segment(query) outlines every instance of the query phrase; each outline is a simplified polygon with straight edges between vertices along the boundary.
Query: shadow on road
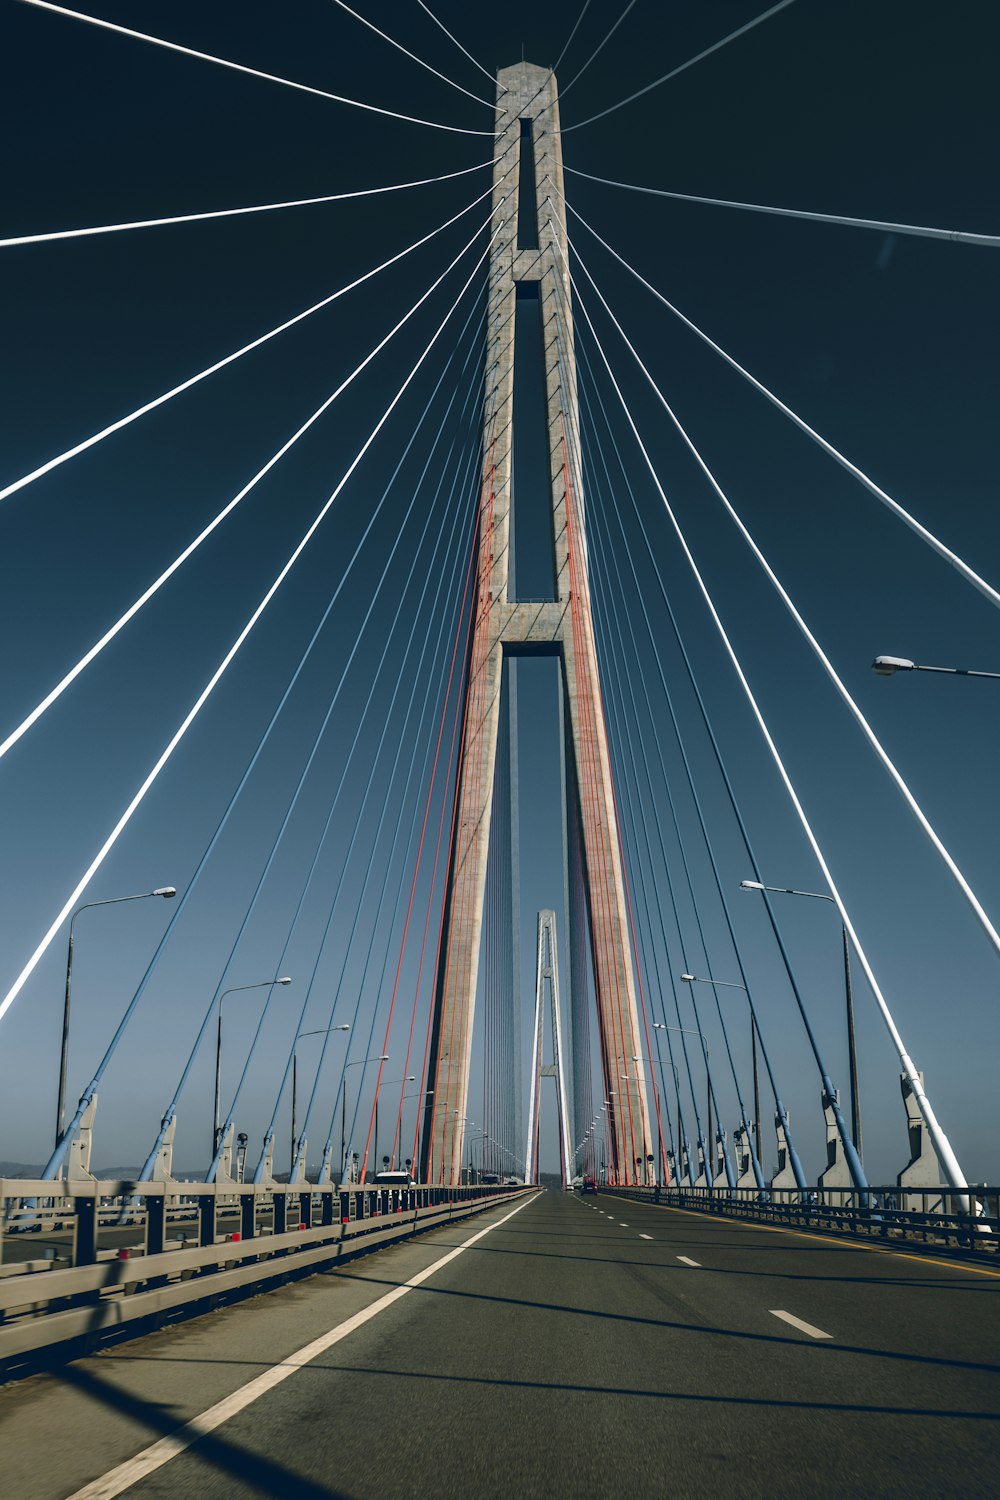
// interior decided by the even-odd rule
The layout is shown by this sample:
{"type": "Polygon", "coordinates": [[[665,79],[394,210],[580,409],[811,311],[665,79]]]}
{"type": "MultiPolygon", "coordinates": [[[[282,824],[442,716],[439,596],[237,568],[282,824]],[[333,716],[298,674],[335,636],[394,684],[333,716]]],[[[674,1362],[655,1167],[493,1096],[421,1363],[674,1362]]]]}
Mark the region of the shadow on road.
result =
{"type": "MultiPolygon", "coordinates": [[[[314,1482],[255,1451],[251,1452],[220,1436],[217,1431],[197,1438],[192,1446],[200,1462],[211,1465],[233,1480],[242,1481],[255,1492],[281,1500],[293,1495],[299,1500],[350,1500],[349,1496],[314,1482]]],[[[54,1378],[80,1391],[91,1399],[139,1422],[158,1437],[169,1436],[179,1432],[186,1423],[177,1421],[163,1406],[133,1396],[79,1365],[74,1365],[60,1371],[54,1378]]]]}

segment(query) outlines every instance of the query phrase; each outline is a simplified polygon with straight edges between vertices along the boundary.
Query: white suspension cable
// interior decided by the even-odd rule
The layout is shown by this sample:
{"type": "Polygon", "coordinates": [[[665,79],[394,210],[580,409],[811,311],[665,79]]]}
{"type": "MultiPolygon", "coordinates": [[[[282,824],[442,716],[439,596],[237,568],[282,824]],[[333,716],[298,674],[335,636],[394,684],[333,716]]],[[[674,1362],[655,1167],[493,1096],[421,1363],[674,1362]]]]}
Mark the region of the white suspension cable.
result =
{"type": "Polygon", "coordinates": [[[362,24],[413,61],[474,101],[494,109],[494,99],[487,100],[465,88],[412,52],[361,14],[346,4],[344,0],[334,0],[334,3],[362,24]]]}
{"type": "Polygon", "coordinates": [[[583,6],[566,42],[555,63],[549,70],[545,80],[521,109],[521,116],[526,116],[534,102],[546,89],[555,75],[585,16],[591,0],[584,0],[583,6]]]}
{"type": "Polygon", "coordinates": [[[387,108],[376,106],[210,54],[82,12],[76,11],[54,3],[50,0],[19,0],[24,4],[76,20],[134,39],[141,40],[198,60],[203,60],[252,77],[280,84],[295,90],[391,118],[436,129],[469,135],[494,135],[493,131],[475,130],[411,116],[387,108]]]}
{"type": "Polygon", "coordinates": [[[816,837],[714,603],[660,482],[577,288],[578,301],[629,424],[676,535],[788,795],[848,933],[921,1112],[951,1186],[959,1190],[967,1190],[967,1182],[946,1134],[938,1122],[913,1062],[906,1051],[900,1034],[816,837]]]}
{"type": "Polygon", "coordinates": [[[458,40],[422,0],[416,0],[419,5],[434,22],[473,65],[495,84],[495,76],[477,60],[458,40]]]}
{"type": "Polygon", "coordinates": [[[600,119],[639,98],[685,71],[697,63],[792,4],[794,0],[781,0],[766,11],[653,82],[625,98],[586,119],[562,128],[561,133],[564,134],[600,119]]]}
{"type": "Polygon", "coordinates": [[[472,244],[485,225],[479,228],[443,273],[350,374],[337,387],[150,585],[121,615],[29,713],[0,743],[0,760],[58,699],[71,684],[107,646],[183,564],[237,507],[265,476],[330,407],[342,393],[373,360],[413,315],[472,244]]]}
{"type": "Polygon", "coordinates": [[[330,203],[394,192],[456,179],[495,165],[488,161],[469,168],[428,178],[367,189],[214,211],[196,212],[142,220],[118,222],[106,225],[37,233],[0,238],[0,248],[99,235],[117,232],[261,213],[282,209],[330,203]]]}
{"type": "Polygon", "coordinates": [[[345,294],[414,251],[462,217],[491,193],[489,189],[449,220],[370,271],[231,353],[60,453],[0,489],[0,502],[120,430],[249,353],[338,299],[345,294]]]}
{"type": "Polygon", "coordinates": [[[794,621],[911,810],[925,834],[953,877],[996,951],[1000,955],[1000,935],[989,918],[969,883],[925,814],[902,776],[773,569],[650,373],[581,258],[577,249],[573,246],[578,261],[610,318],[686,446],[725,508],[794,621]]]}
{"type": "Polygon", "coordinates": [[[503,226],[501,221],[449,310],[332,493],[309,526],[203,689],[124,811],[0,1004],[1,1019],[25,984],[88,884],[105,859],[270,602],[399,402],[455,311],[503,226]]]}
{"type": "Polygon", "coordinates": [[[926,237],[946,241],[992,247],[1000,247],[1000,235],[990,235],[881,221],[750,203],[682,193],[609,179],[566,166],[564,170],[571,174],[598,183],[649,195],[691,203],[752,211],[759,213],[875,230],[886,233],[926,237]]]}
{"type": "Polygon", "coordinates": [[[597,47],[573,77],[567,85],[560,87],[560,103],[567,91],[571,88],[600,53],[635,5],[636,0],[629,0],[629,2],[597,47]]]}
{"type": "Polygon", "coordinates": [[[564,200],[572,213],[584,225],[603,247],[673,314],[830,456],[945,560],[994,605],[1000,608],[1000,593],[865,473],[804,420],[664,296],[600,236],[568,201],[564,200]]]}
{"type": "Polygon", "coordinates": [[[551,70],[553,73],[557,72],[589,8],[591,0],[585,0],[583,5],[564,46],[551,70]]]}

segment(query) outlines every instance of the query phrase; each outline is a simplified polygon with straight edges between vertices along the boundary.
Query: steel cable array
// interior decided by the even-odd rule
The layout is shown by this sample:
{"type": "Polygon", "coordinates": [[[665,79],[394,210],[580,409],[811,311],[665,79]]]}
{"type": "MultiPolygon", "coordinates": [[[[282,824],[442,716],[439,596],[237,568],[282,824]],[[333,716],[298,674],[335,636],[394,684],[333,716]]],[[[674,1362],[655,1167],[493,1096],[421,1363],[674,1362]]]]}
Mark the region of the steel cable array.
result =
{"type": "MultiPolygon", "coordinates": [[[[913,1061],[906,1051],[900,1033],[863,948],[815,834],[713,600],[655,470],[606,355],[577,289],[577,304],[582,307],[603,362],[692,573],[702,595],[802,827],[847,930],[884,1021],[897,1050],[904,1073],[951,1185],[959,1190],[968,1186],[950,1143],[937,1120],[913,1061]]],[[[821,1071],[829,1108],[833,1111],[854,1185],[864,1191],[868,1184],[841,1111],[837,1092],[825,1072],[811,1022],[803,1008],[802,1018],[821,1071]]]]}
{"type": "MultiPolygon", "coordinates": [[[[0,1019],[12,1003],[93,876],[99,868],[219,682],[276,593],[394,410],[451,316],[449,312],[406,379],[366,440],[331,495],[318,512],[211,676],[116,823],[13,984],[0,1004],[0,1019]]],[[[478,231],[420,299],[421,304],[432,293],[482,231],[478,231]]],[[[487,250],[476,265],[481,264],[487,250]]]]}
{"type": "MultiPolygon", "coordinates": [[[[617,509],[604,504],[600,513],[604,520],[608,556],[615,558],[610,536],[608,516],[614,513],[622,538],[624,555],[627,559],[635,592],[646,627],[657,671],[702,837],[712,870],[715,884],[734,954],[762,1051],[773,1094],[778,1118],[782,1121],[788,1143],[793,1169],[801,1178],[799,1185],[804,1187],[806,1183],[792,1140],[788,1117],[781,1098],[760,1024],[750,985],[735,932],[716,853],[707,826],[701,801],[663,665],[660,647],[639,582],[634,560],[628,545],[621,516],[617,509]]],[[[758,873],[758,866],[724,761],[681,635],[669,596],[663,586],[656,558],[649,541],[640,510],[609,419],[599,387],[595,379],[586,350],[581,348],[584,362],[604,423],[604,427],[615,454],[624,485],[640,527],[678,647],[715,757],[715,761],[727,790],[728,799],[753,869],[758,873]]],[[[595,444],[607,482],[607,494],[614,493],[603,447],[595,444]]],[[[797,989],[797,982],[791,970],[783,943],[778,942],[793,989],[797,989]]],[[[620,586],[617,596],[609,592],[609,597],[625,597],[625,585],[615,560],[616,577],[620,586]]],[[[651,723],[653,718],[644,676],[639,677],[651,723]]],[[[629,613],[624,611],[634,648],[638,651],[629,613]]],[[[585,392],[588,412],[595,429],[594,413],[585,392]]],[[[654,736],[654,741],[663,768],[659,739],[654,736]]]]}
{"type": "MultiPolygon", "coordinates": [[[[444,1095],[452,1102],[452,1062],[469,1044],[465,1016],[438,1047],[436,1078],[428,1079],[434,998],[456,979],[447,969],[448,880],[456,855],[463,778],[476,780],[487,752],[483,734],[458,748],[458,733],[483,719],[485,675],[480,653],[493,602],[491,564],[495,404],[488,380],[482,427],[469,421],[479,370],[470,382],[468,368],[478,364],[477,331],[452,387],[447,384],[469,327],[476,330],[473,305],[312,635],[286,685],[80,1103],[44,1170],[55,1173],[434,406],[445,389],[450,397],[266,856],[142,1174],[151,1174],[231,969],[255,918],[285,836],[392,570],[401,555],[410,562],[319,838],[299,887],[275,974],[298,934],[335,816],[396,670],[317,947],[254,1180],[267,1181],[277,1119],[319,975],[335,932],[340,971],[332,988],[331,1028],[346,989],[357,983],[351,1025],[365,1054],[351,1059],[346,1048],[324,1152],[328,1175],[339,1099],[346,1108],[346,1068],[365,1059],[385,1021],[362,1161],[363,1177],[375,1133],[384,1059],[398,1031],[408,1029],[398,1107],[394,1096],[391,1163],[402,1140],[412,1044],[427,1004],[427,1032],[416,1132],[444,1095]],[[419,960],[407,950],[411,918],[427,893],[419,960]],[[424,985],[425,948],[435,916],[439,941],[431,985],[424,985]],[[446,819],[451,814],[444,892],[437,882],[446,819]],[[425,835],[438,822],[432,870],[424,866],[425,835]],[[354,952],[367,915],[372,915],[365,953],[354,952]],[[338,903],[349,890],[354,898],[348,922],[338,903]],[[411,1007],[399,1006],[416,966],[411,1007]]],[[[586,427],[574,426],[575,392],[563,391],[562,466],[576,667],[586,682],[580,782],[567,776],[565,906],[569,925],[573,1132],[578,1155],[596,1173],[598,1117],[594,1114],[588,939],[597,1005],[617,1052],[634,1059],[636,1076],[654,1065],[647,1010],[653,1019],[660,1084],[651,1074],[661,1160],[685,1161],[694,1178],[672,1032],[677,1032],[708,1182],[715,1176],[711,1122],[714,1109],[729,1185],[734,1175],[694,987],[690,999],[707,1082],[709,1129],[706,1135],[672,956],[675,939],[688,970],[692,921],[709,973],[743,1131],[754,1140],[716,979],[700,887],[702,845],[745,991],[799,1188],[807,1185],[761,1031],[692,760],[683,733],[597,423],[598,410],[618,466],[754,874],[761,875],[722,754],[664,583],[662,561],[653,545],[600,388],[606,375],[818,866],[826,880],[952,1187],[964,1189],[965,1178],[938,1123],[723,619],[661,482],[621,384],[567,262],[563,263],[600,367],[584,351],[586,427]],[[697,852],[683,830],[688,804],[675,797],[645,674],[632,667],[642,648],[626,600],[638,600],[697,827],[697,852]],[[615,862],[619,859],[645,1040],[645,1054],[610,956],[615,862]],[[604,736],[618,771],[610,789],[617,841],[595,813],[600,769],[591,747],[604,736]],[[658,1033],[663,1030],[675,1087],[676,1142],[658,1033]],[[657,815],[665,796],[670,835],[657,815]],[[678,1026],[667,1026],[669,992],[678,1026]],[[666,1107],[666,1140],[660,1123],[660,1094],[666,1107]],[[601,995],[599,973],[612,975],[601,995]]],[[[494,819],[487,865],[483,955],[481,1161],[502,1172],[519,1155],[520,1107],[519,957],[514,949],[517,903],[516,746],[512,737],[500,744],[493,776],[494,819]]],[[[0,1004],[1,1019],[32,972],[387,422],[468,292],[503,228],[499,226],[431,339],[328,498],[245,623],[0,1004]]],[[[1000,954],[1000,935],[795,604],[675,413],[571,241],[572,254],[698,467],[1000,954]]],[[[482,225],[397,324],[0,743],[5,756],[322,416],[434,293],[490,226],[482,225]]],[[[493,192],[488,188],[457,214],[365,274],[0,488],[9,497],[318,312],[442,234],[493,192]]],[[[566,205],[619,265],[996,607],[1000,593],[672,304],[569,205],[566,205]]],[[[367,198],[435,184],[483,171],[490,163],[365,190],[0,238],[0,249],[367,198]]],[[[492,138],[493,133],[402,114],[42,0],[21,0],[33,8],[339,104],[437,130],[492,138]]],[[[991,246],[1000,238],[668,192],[578,171],[575,176],[626,190],[703,205],[991,246]]],[[[654,1126],[622,1087],[599,1025],[600,1061],[623,1182],[637,1181],[654,1126]]],[[[766,892],[762,898],[856,1188],[868,1190],[852,1138],[766,892]]],[[[782,0],[652,83],[561,131],[596,122],[672,79],[793,4],[782,0]]],[[[214,1177],[271,1013],[271,988],[246,1052],[208,1176],[214,1177]]],[[[306,1133],[323,1093],[328,1028],[293,1145],[292,1181],[303,1181],[306,1171],[306,1133]]],[[[334,4],[418,65],[475,102],[494,106],[427,62],[342,0],[334,4]]],[[[464,917],[477,897],[461,869],[455,877],[453,922],[464,917]]],[[[566,88],[574,86],[635,7],[630,0],[566,88]]],[[[561,317],[555,336],[561,341],[560,380],[574,367],[573,336],[561,317]]],[[[418,5],[474,65],[493,78],[421,0],[418,5]]],[[[438,1121],[445,1143],[462,1140],[467,1119],[438,1121]]],[[[369,1109],[359,1085],[353,1106],[349,1142],[369,1109]]],[[[587,14],[586,0],[555,65],[558,69],[587,14]]],[[[505,680],[506,710],[516,719],[515,673],[505,680]]],[[[757,1187],[766,1187],[758,1149],[749,1148],[757,1187]]]]}
{"type": "Polygon", "coordinates": [[[420,118],[344,96],[210,54],[158,37],[116,24],[104,19],[55,4],[48,0],[19,0],[23,4],[78,21],[133,39],[142,41],[200,61],[206,61],[251,77],[278,84],[311,95],[411,124],[416,124],[464,135],[493,136],[494,131],[473,129],[420,118]]]}

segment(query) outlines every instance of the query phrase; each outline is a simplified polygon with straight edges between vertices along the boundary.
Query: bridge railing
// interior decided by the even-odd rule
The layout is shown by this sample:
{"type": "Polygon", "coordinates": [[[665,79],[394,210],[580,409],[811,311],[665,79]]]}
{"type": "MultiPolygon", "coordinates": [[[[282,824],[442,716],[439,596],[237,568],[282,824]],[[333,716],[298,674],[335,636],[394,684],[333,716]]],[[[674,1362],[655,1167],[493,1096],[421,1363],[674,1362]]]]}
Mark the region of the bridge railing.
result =
{"type": "Polygon", "coordinates": [[[815,1229],[883,1242],[903,1241],[1000,1257],[1000,1187],[970,1185],[966,1203],[949,1187],[906,1188],[870,1186],[865,1194],[851,1189],[778,1189],[699,1187],[602,1187],[601,1191],[615,1196],[687,1210],[815,1229]]]}
{"type": "Polygon", "coordinates": [[[530,1190],[522,1186],[398,1187],[176,1183],[159,1184],[116,1181],[73,1183],[0,1179],[0,1206],[4,1211],[0,1259],[0,1367],[60,1343],[103,1336],[121,1325],[209,1306],[221,1295],[255,1290],[483,1210],[530,1190]]]}

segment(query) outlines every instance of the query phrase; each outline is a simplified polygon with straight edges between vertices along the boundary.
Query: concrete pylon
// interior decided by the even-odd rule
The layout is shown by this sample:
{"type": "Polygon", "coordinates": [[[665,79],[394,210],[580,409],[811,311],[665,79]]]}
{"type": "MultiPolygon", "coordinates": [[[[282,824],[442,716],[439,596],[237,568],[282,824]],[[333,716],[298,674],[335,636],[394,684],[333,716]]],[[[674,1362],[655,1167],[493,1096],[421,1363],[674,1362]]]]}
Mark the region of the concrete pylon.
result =
{"type": "Polygon", "coordinates": [[[434,997],[428,1098],[423,1121],[420,1176],[429,1183],[457,1184],[460,1179],[504,659],[524,653],[556,656],[561,666],[565,758],[579,816],[605,1091],[612,1103],[609,1171],[614,1181],[633,1182],[636,1158],[659,1153],[658,1132],[650,1119],[613,790],[590,607],[585,513],[579,463],[577,392],[556,81],[551,71],[523,62],[498,72],[492,231],[499,230],[490,255],[483,457],[475,618],[466,670],[464,715],[456,814],[434,997]],[[511,579],[511,528],[515,315],[518,298],[531,295],[540,299],[548,446],[554,588],[547,601],[518,601],[511,579]]]}
{"type": "MultiPolygon", "coordinates": [[[[925,1190],[901,1194],[900,1205],[904,1210],[922,1212],[943,1212],[944,1198],[931,1195],[925,1191],[939,1187],[942,1182],[941,1169],[908,1077],[904,1074],[900,1077],[901,1090],[907,1117],[910,1158],[907,1165],[897,1177],[899,1187],[925,1190]]],[[[917,1075],[923,1087],[923,1073],[917,1075]]]]}
{"type": "MultiPolygon", "coordinates": [[[[844,1206],[849,1200],[853,1184],[850,1168],[843,1150],[843,1141],[833,1107],[833,1100],[824,1093],[823,1101],[826,1131],[827,1157],[827,1166],[819,1176],[818,1185],[827,1195],[827,1201],[837,1206],[844,1206]],[[840,1188],[846,1189],[843,1193],[832,1196],[840,1188]]],[[[839,1104],[839,1090],[836,1098],[839,1104]]]]}
{"type": "Polygon", "coordinates": [[[538,1181],[537,1141],[541,1099],[541,1078],[548,1076],[554,1079],[556,1088],[561,1174],[564,1188],[569,1188],[573,1164],[570,1160],[570,1136],[560,1009],[560,996],[555,912],[549,909],[538,912],[537,929],[536,991],[532,1054],[532,1070],[526,1143],[525,1174],[527,1182],[538,1181]],[[547,1064],[543,1061],[546,997],[550,1016],[552,1062],[547,1064]]]}
{"type": "Polygon", "coordinates": [[[792,1162],[786,1127],[787,1115],[784,1121],[779,1113],[774,1118],[777,1146],[777,1169],[770,1182],[771,1193],[798,1192],[798,1184],[792,1162]]]}

